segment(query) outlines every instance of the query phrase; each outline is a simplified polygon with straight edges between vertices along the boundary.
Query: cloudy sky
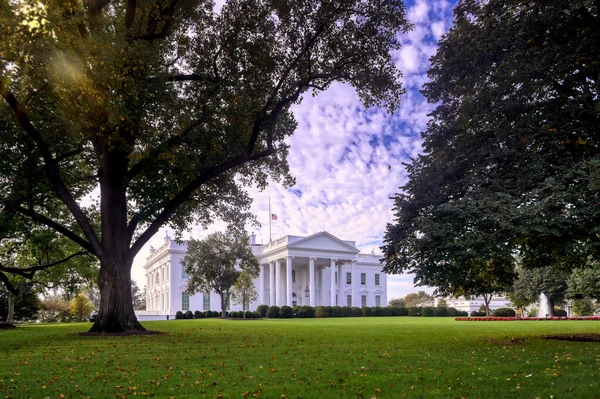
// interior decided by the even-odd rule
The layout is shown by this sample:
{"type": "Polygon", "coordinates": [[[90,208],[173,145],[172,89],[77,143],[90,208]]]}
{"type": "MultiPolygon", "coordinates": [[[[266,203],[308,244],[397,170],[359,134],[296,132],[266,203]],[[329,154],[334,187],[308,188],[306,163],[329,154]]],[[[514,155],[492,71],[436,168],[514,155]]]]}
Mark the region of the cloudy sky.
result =
{"type": "MultiPolygon", "coordinates": [[[[288,235],[308,235],[325,230],[341,239],[356,241],[357,247],[364,252],[380,252],[386,224],[393,221],[392,208],[393,203],[390,199],[406,181],[406,172],[402,164],[421,151],[420,132],[426,128],[427,115],[433,108],[418,91],[427,79],[428,60],[436,51],[436,43],[451,25],[454,0],[410,0],[405,2],[409,21],[415,26],[411,32],[402,36],[403,48],[392,55],[403,74],[403,84],[407,91],[399,110],[392,115],[379,108],[363,108],[354,90],[346,85],[338,84],[315,97],[308,96],[293,110],[299,127],[289,140],[291,147],[288,159],[292,175],[296,177],[296,185],[288,189],[273,183],[264,192],[252,191],[252,210],[262,224],[261,228],[249,230],[256,234],[258,243],[267,243],[269,239],[269,197],[271,202],[271,212],[277,214],[278,220],[272,223],[272,238],[288,235]]],[[[396,275],[388,277],[388,299],[397,298],[424,288],[414,287],[411,275],[396,275]]],[[[143,265],[150,245],[160,246],[165,234],[163,230],[151,240],[134,261],[133,276],[141,287],[145,284],[143,265]]],[[[194,238],[203,238],[208,232],[195,227],[190,233],[194,238]]],[[[216,224],[215,229],[223,228],[216,224]]]]}

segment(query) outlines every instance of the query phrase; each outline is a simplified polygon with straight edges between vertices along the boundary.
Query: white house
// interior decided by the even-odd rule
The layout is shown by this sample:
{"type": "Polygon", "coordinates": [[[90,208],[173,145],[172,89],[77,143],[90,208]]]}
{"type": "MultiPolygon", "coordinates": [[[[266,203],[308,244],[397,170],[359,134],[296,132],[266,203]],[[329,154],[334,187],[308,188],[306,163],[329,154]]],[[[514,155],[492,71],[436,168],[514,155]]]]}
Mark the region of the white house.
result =
{"type": "MultiPolygon", "coordinates": [[[[360,253],[353,241],[342,240],[326,232],[321,232],[305,237],[288,235],[263,245],[257,244],[253,235],[249,243],[260,264],[260,276],[254,281],[258,294],[258,300],[250,304],[249,310],[254,310],[261,304],[283,306],[305,305],[316,306],[387,306],[387,275],[381,271],[381,255],[360,253]]],[[[177,311],[216,310],[221,309],[220,298],[215,292],[191,295],[186,292],[187,277],[181,264],[187,248],[187,243],[178,244],[166,236],[163,245],[157,249],[153,249],[144,266],[146,278],[146,311],[137,312],[140,319],[164,318],[168,315],[172,318],[177,311]]],[[[242,310],[240,305],[231,304],[230,310],[242,310]]]]}

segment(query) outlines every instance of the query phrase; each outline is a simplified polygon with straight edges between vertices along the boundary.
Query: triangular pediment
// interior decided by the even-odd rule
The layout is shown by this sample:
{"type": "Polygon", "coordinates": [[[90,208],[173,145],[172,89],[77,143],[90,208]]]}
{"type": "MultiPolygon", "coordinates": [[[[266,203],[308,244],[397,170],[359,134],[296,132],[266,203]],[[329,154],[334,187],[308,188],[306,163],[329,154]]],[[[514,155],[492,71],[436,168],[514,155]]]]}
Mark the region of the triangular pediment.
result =
{"type": "Polygon", "coordinates": [[[354,246],[334,236],[327,232],[323,231],[309,236],[294,242],[288,245],[288,248],[301,249],[313,249],[326,251],[359,253],[360,251],[354,246]]]}

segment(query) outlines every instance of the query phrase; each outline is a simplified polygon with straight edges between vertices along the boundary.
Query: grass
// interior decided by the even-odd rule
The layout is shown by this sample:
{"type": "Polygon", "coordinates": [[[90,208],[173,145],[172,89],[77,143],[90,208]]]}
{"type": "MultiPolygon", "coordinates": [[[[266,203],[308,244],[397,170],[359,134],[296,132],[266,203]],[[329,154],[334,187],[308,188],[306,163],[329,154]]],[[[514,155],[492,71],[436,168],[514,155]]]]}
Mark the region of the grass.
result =
{"type": "Polygon", "coordinates": [[[206,319],[144,322],[146,328],[166,332],[162,335],[111,337],[92,337],[75,335],[88,329],[91,324],[29,325],[0,332],[0,398],[128,398],[139,396],[170,398],[222,397],[227,398],[402,398],[598,398],[600,390],[600,343],[544,340],[540,336],[550,334],[599,333],[600,322],[586,321],[466,323],[447,318],[379,317],[375,318],[308,319],[236,321],[206,319]]]}

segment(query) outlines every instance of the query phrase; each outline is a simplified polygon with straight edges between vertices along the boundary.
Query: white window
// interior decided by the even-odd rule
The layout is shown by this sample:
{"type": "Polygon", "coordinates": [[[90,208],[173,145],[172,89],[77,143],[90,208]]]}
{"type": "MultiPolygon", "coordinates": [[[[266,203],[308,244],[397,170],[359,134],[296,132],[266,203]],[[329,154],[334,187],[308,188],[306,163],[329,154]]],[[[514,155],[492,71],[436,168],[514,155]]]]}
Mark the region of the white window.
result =
{"type": "Polygon", "coordinates": [[[380,274],[375,274],[375,285],[378,286],[380,285],[380,274]]]}
{"type": "Polygon", "coordinates": [[[361,285],[366,285],[366,273],[361,273],[361,285]]]}
{"type": "Polygon", "coordinates": [[[347,306],[351,307],[352,305],[352,295],[347,295],[347,303],[346,307],[347,306]]]}
{"type": "Polygon", "coordinates": [[[361,307],[366,307],[367,305],[367,296],[365,295],[361,295],[361,307]]]}
{"type": "Polygon", "coordinates": [[[380,305],[381,307],[381,297],[378,295],[376,295],[375,298],[375,306],[379,307],[380,305]]]}
{"type": "Polygon", "coordinates": [[[295,270],[292,270],[291,272],[292,278],[292,282],[295,283],[296,281],[296,275],[295,270]]]}
{"type": "Polygon", "coordinates": [[[210,293],[203,293],[203,309],[204,311],[209,310],[211,310],[210,303],[210,293]]]}
{"type": "Polygon", "coordinates": [[[292,306],[297,306],[297,300],[293,300],[292,302],[292,306]]]}
{"type": "Polygon", "coordinates": [[[346,284],[352,284],[352,274],[349,272],[347,272],[346,275],[346,284]]]}

